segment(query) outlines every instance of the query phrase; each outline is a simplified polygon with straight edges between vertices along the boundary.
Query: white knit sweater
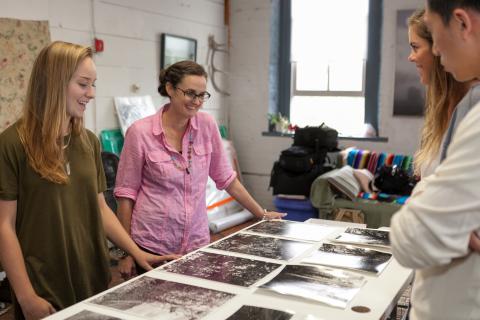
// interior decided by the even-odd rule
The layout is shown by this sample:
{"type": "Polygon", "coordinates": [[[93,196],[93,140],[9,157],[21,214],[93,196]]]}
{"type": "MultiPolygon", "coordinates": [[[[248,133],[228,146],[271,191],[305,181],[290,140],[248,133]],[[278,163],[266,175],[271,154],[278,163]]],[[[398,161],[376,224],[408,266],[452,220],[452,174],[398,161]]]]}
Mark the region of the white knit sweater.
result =
{"type": "Polygon", "coordinates": [[[448,149],[447,157],[432,175],[421,181],[414,190],[409,202],[393,217],[391,227],[392,252],[401,265],[416,269],[412,301],[413,308],[410,319],[415,320],[480,319],[480,254],[470,252],[468,245],[470,234],[476,230],[480,230],[480,104],[477,104],[466,116],[459,126],[448,149]]]}

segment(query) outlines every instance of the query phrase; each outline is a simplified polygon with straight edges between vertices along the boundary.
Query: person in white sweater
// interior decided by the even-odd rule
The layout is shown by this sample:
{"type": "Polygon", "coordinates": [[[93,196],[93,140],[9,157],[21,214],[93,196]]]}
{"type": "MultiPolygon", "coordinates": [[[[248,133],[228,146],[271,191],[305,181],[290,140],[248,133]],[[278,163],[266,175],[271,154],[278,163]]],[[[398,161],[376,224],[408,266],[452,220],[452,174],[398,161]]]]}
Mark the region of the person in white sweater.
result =
{"type": "MultiPolygon", "coordinates": [[[[410,320],[425,319],[480,319],[480,268],[479,239],[474,236],[480,229],[480,154],[478,150],[480,143],[480,103],[476,103],[460,123],[452,138],[444,160],[431,175],[421,181],[414,190],[409,202],[393,217],[391,227],[392,250],[395,257],[402,265],[416,270],[410,320]]],[[[443,66],[459,81],[469,81],[480,77],[480,0],[427,0],[425,19],[433,37],[435,53],[440,56],[443,66]]]]}

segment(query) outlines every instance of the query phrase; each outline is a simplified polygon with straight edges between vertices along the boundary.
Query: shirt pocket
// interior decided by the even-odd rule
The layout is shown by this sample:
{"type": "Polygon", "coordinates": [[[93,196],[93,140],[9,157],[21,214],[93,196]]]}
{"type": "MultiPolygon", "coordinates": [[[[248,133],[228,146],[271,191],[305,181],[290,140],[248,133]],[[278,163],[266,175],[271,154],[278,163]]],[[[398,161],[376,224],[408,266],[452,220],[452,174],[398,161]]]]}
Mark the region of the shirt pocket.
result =
{"type": "Polygon", "coordinates": [[[194,161],[199,169],[203,170],[207,169],[207,175],[210,162],[212,150],[212,146],[210,142],[207,142],[209,143],[195,145],[193,146],[193,150],[195,158],[194,161]]]}
{"type": "Polygon", "coordinates": [[[211,160],[212,146],[210,142],[193,145],[193,157],[192,161],[193,171],[195,182],[192,186],[192,189],[194,198],[204,197],[205,190],[209,173],[210,162],[211,160]]]}
{"type": "Polygon", "coordinates": [[[155,151],[148,153],[146,157],[146,161],[148,169],[148,174],[157,179],[164,179],[172,175],[172,166],[173,168],[171,157],[167,152],[163,151],[155,151]]]}

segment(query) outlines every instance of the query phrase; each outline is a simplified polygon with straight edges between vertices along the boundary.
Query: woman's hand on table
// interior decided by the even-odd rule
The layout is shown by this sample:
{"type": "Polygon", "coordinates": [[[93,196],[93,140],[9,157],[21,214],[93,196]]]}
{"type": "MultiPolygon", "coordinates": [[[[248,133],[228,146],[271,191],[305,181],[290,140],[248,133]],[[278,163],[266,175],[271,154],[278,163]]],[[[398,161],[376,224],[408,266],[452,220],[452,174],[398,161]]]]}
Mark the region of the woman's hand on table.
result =
{"type": "Polygon", "coordinates": [[[286,214],[288,213],[282,213],[274,211],[264,210],[263,218],[264,220],[281,219],[288,215],[286,214]]]}

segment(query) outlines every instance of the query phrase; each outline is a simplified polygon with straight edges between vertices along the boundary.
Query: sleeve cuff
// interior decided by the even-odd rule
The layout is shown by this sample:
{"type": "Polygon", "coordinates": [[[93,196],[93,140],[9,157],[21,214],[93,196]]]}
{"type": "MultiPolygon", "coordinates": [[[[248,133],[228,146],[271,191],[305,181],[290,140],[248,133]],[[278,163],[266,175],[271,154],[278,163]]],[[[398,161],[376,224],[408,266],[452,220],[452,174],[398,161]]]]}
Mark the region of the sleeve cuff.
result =
{"type": "Polygon", "coordinates": [[[215,181],[217,189],[222,190],[226,189],[235,179],[237,177],[237,173],[233,170],[232,169],[232,173],[225,181],[218,183],[220,182],[215,181]]]}
{"type": "Polygon", "coordinates": [[[117,198],[127,198],[132,200],[135,202],[137,198],[137,191],[134,190],[129,188],[119,187],[114,189],[114,196],[117,198]]]}
{"type": "Polygon", "coordinates": [[[6,201],[14,201],[18,200],[18,194],[14,193],[0,192],[0,199],[6,201]]]}

